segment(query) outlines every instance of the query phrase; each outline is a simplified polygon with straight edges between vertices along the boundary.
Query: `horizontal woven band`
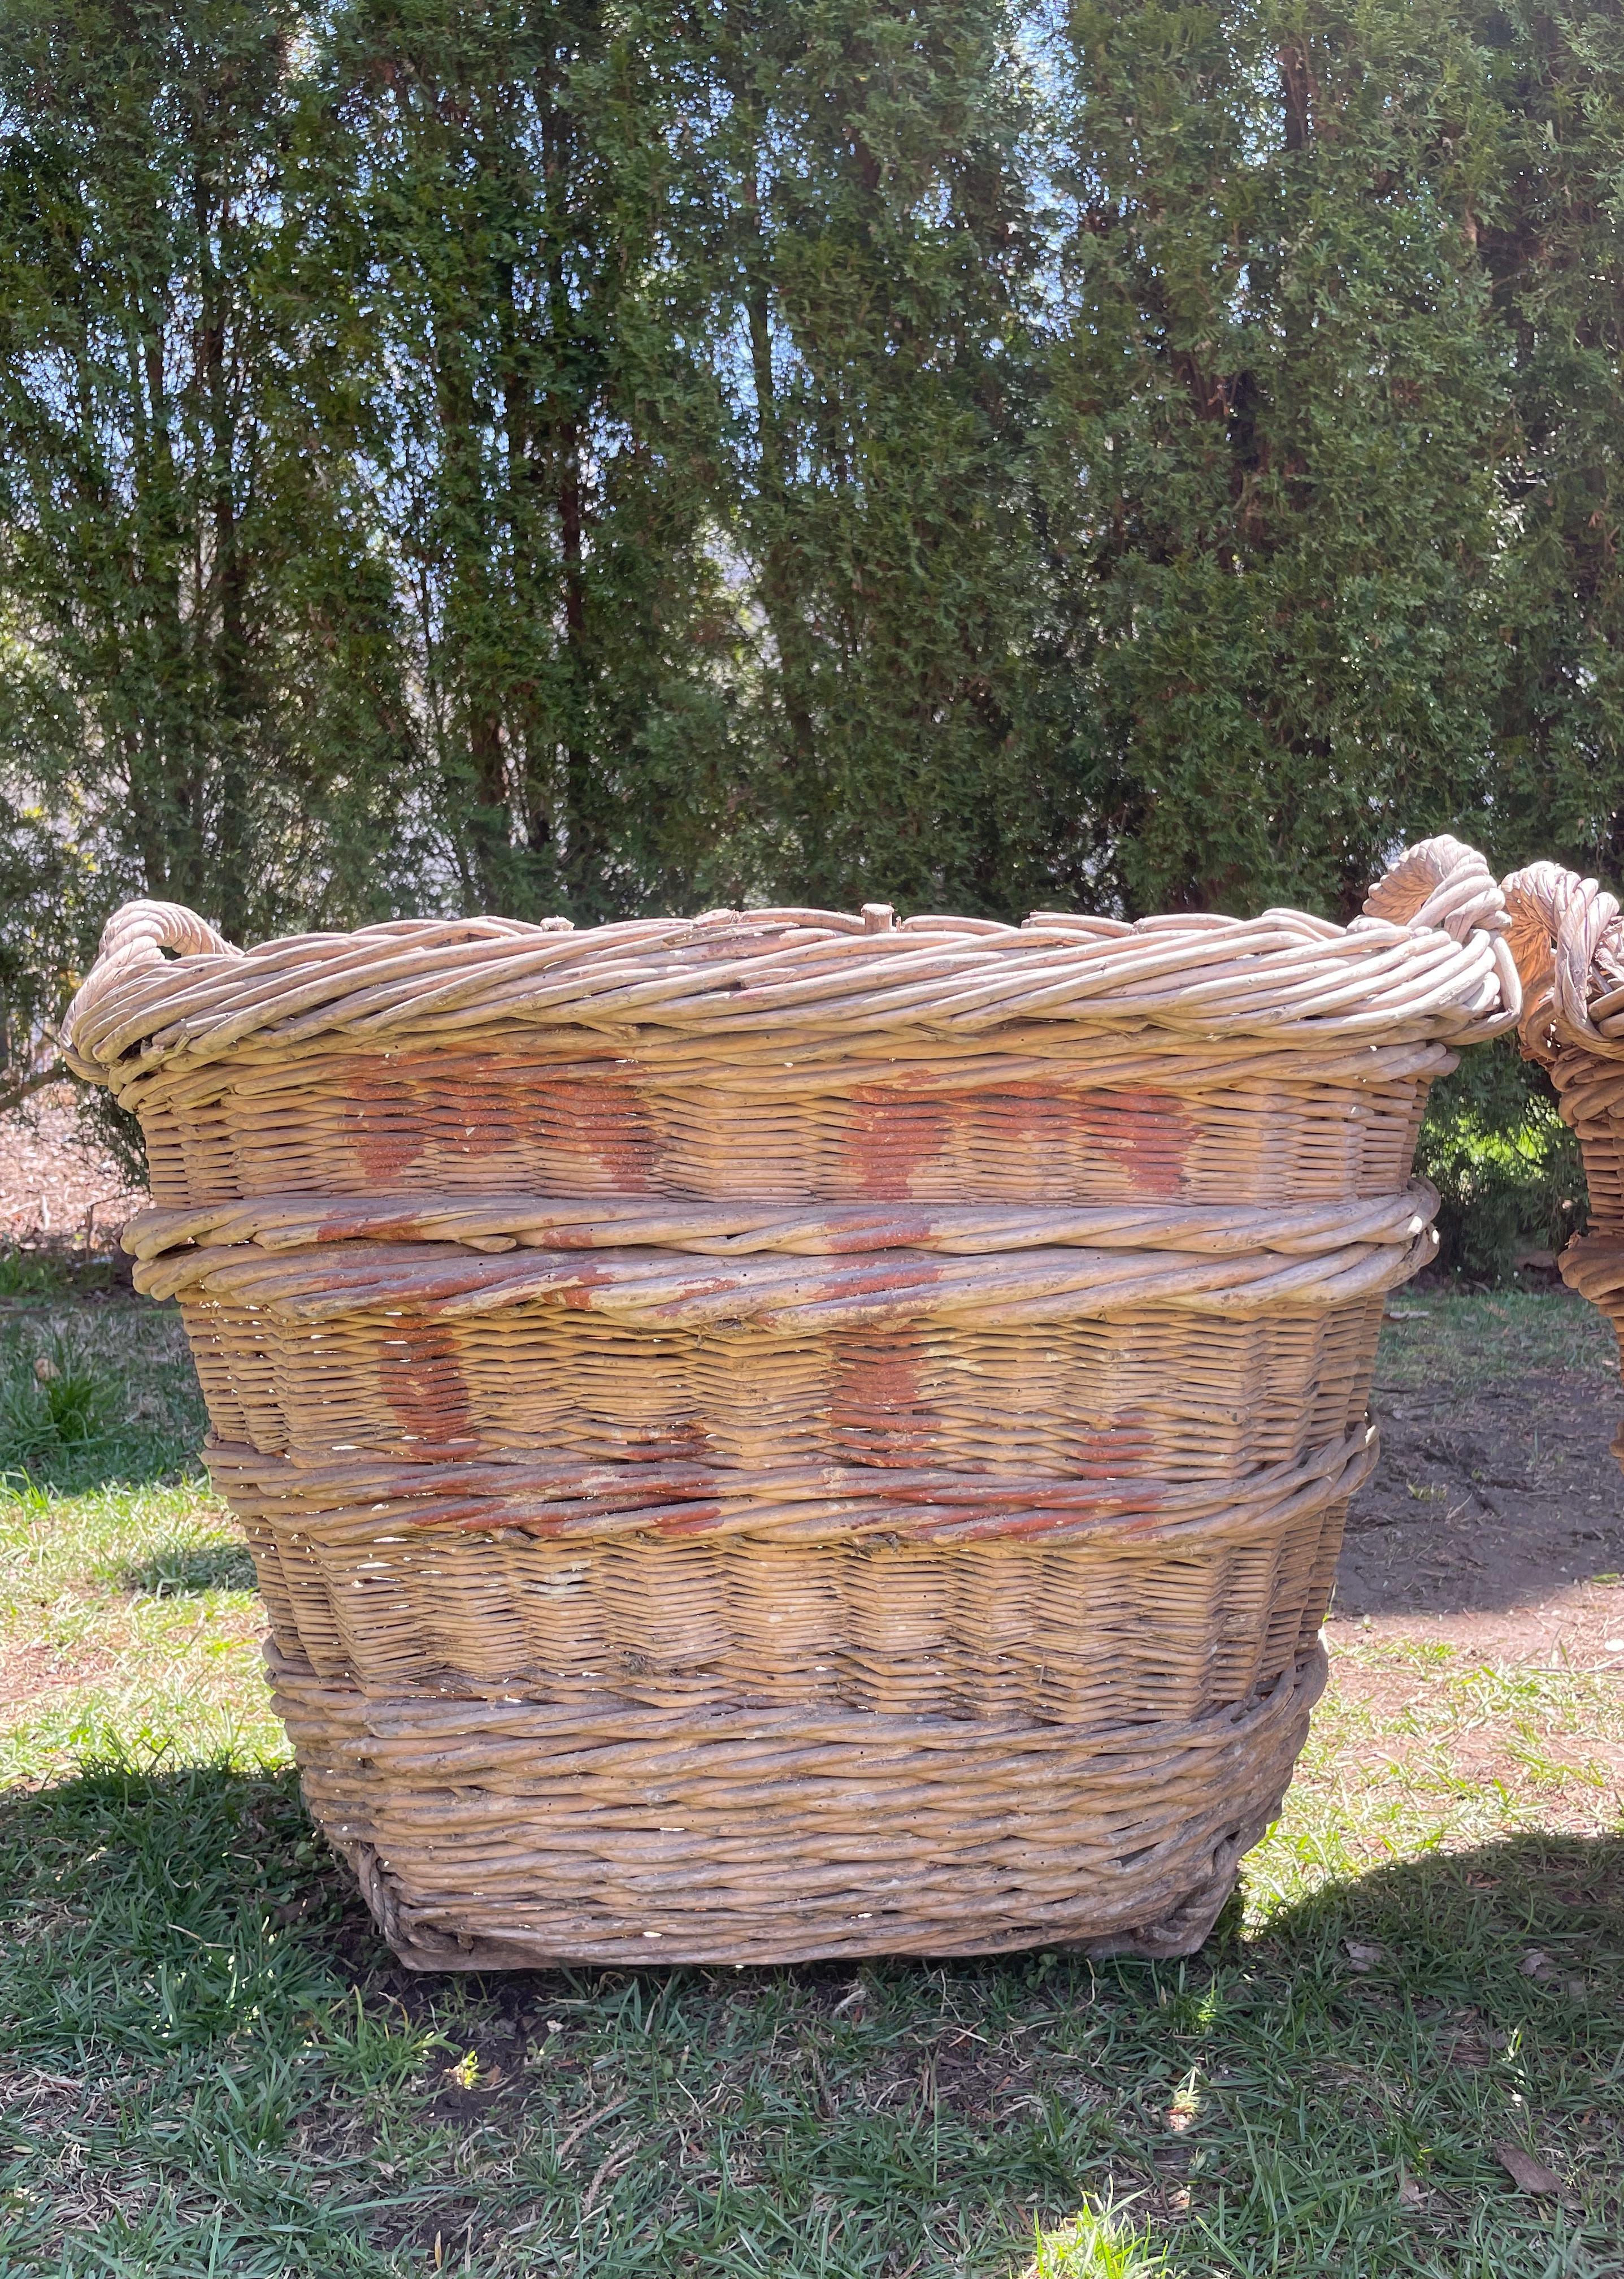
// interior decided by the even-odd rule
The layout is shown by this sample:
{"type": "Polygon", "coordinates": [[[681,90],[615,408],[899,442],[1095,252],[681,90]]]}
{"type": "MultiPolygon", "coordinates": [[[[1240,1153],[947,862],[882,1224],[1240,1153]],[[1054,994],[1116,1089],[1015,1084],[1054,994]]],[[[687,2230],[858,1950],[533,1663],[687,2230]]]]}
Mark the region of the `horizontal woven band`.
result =
{"type": "Polygon", "coordinates": [[[516,1530],[539,1538],[589,1539],[641,1532],[676,1538],[747,1532],[793,1542],[878,1534],[938,1544],[1000,1538],[1153,1544],[1195,1538],[1207,1546],[1268,1531],[1292,1515],[1352,1494],[1372,1470],[1378,1448],[1374,1428],[1362,1423],[1342,1440],[1302,1460],[1260,1469],[1239,1479],[1177,1483],[1129,1477],[1084,1479],[812,1463],[753,1469],[682,1462],[585,1465],[520,1457],[509,1462],[460,1460],[442,1450],[418,1465],[358,1455],[317,1462],[263,1454],[238,1445],[211,1442],[205,1453],[214,1485],[245,1518],[266,1516],[320,1531],[324,1539],[364,1541],[405,1529],[516,1530]]]}
{"type": "Polygon", "coordinates": [[[1414,848],[1370,894],[1367,915],[1344,929],[1296,911],[1271,911],[1247,922],[1195,913],[1124,922],[1039,912],[1023,927],[925,916],[892,929],[888,910],[857,917],[807,910],[724,911],[688,921],[641,920],[576,933],[555,921],[538,927],[491,919],[400,922],[346,935],[305,935],[235,953],[191,913],[166,905],[134,904],[115,917],[65,1024],[73,1067],[98,1081],[153,1062],[287,1050],[314,1035],[443,1041],[494,1022],[737,1033],[801,1024],[835,1032],[925,1027],[944,1034],[978,1034],[1016,1020],[1059,1021],[1096,1028],[1160,1026],[1201,1034],[1481,1036],[1509,1024],[1521,1006],[1515,967],[1505,945],[1503,897],[1479,855],[1449,839],[1414,848]]]}
{"type": "Polygon", "coordinates": [[[1072,1939],[1109,1941],[1175,1918],[1154,1953],[1190,1952],[1218,1910],[1239,1856],[1275,1813],[1327,1670],[1319,1647],[1248,1701],[1196,1720],[1093,1726],[811,1710],[709,1714],[373,1695],[302,1675],[270,1655],[274,1699],[297,1747],[306,1795],[327,1835],[357,1863],[369,1901],[395,1951],[417,1968],[524,1967],[550,1961],[774,1961],[876,1953],[975,1953],[1072,1939]],[[1181,1930],[1176,1917],[1196,1899],[1197,1920],[1181,1930]]]}
{"type": "MultiPolygon", "coordinates": [[[[262,1197],[190,1209],[141,1211],[126,1224],[122,1239],[126,1251],[144,1262],[196,1245],[281,1251],[359,1239],[452,1242],[486,1252],[525,1248],[563,1252],[641,1246],[721,1257],[779,1253],[801,1255],[848,1255],[903,1248],[969,1256],[1058,1246],[1228,1255],[1251,1251],[1315,1255],[1354,1244],[1413,1244],[1438,1209],[1436,1191],[1418,1178],[1398,1194],[1295,1208],[1138,1204],[1071,1209],[1037,1206],[782,1205],[513,1195],[395,1193],[340,1198],[262,1197]]],[[[153,1294],[172,1295],[173,1289],[147,1283],[153,1294]]]]}
{"type": "Polygon", "coordinates": [[[1324,1309],[1355,1303],[1406,1281],[1433,1256],[1436,1237],[1427,1228],[1408,1242],[1350,1244],[1296,1261],[1265,1252],[1236,1257],[1065,1247],[965,1258],[894,1251],[864,1261],[746,1257],[683,1266],[671,1253],[632,1248],[607,1253],[523,1251],[487,1255],[449,1245],[338,1245],[275,1258],[249,1245],[182,1254],[138,1266],[135,1286],[152,1297],[204,1298],[262,1308],[279,1321],[316,1324],[359,1312],[400,1310],[449,1320],[543,1301],[661,1328],[747,1321],[770,1332],[867,1327],[919,1319],[966,1319],[985,1326],[1094,1317],[1145,1306],[1238,1316],[1289,1308],[1324,1309]]]}

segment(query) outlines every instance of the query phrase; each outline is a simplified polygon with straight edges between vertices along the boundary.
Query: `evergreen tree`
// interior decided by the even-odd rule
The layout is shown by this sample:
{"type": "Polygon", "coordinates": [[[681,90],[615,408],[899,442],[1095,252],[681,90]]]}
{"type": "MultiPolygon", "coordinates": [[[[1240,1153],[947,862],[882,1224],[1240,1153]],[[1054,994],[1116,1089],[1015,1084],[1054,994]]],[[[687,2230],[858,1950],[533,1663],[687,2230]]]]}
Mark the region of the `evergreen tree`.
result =
{"type": "Polygon", "coordinates": [[[110,904],[132,891],[193,902],[242,940],[295,916],[349,914],[379,903],[378,851],[390,842],[399,791],[402,710],[389,626],[393,601],[346,489],[346,466],[299,429],[287,376],[317,346],[267,287],[278,219],[296,18],[290,0],[15,0],[0,22],[0,570],[9,639],[0,697],[0,734],[50,811],[73,826],[82,955],[110,904]]]}
{"type": "Polygon", "coordinates": [[[1348,915],[1394,840],[1448,826],[1484,837],[1501,652],[1496,565],[1505,519],[1498,485],[1510,424],[1505,350],[1468,219],[1479,180],[1500,157],[1479,60],[1445,0],[1207,6],[1166,0],[1093,0],[1072,11],[1065,93],[1066,323],[1052,345],[1048,439],[1037,501],[1052,560],[1057,608],[1044,675],[1130,909],[1178,904],[1246,910],[1295,898],[1348,915]]]}
{"type": "Polygon", "coordinates": [[[802,7],[722,0],[694,24],[723,88],[711,146],[732,357],[724,368],[736,418],[732,524],[760,631],[751,726],[765,761],[784,891],[845,906],[875,894],[925,906],[1003,911],[1046,891],[1056,820],[1040,752],[1023,732],[1023,690],[1035,564],[1023,491],[1041,252],[1030,185],[1031,99],[1015,51],[1015,19],[997,0],[816,0],[802,7]]]}
{"type": "Polygon", "coordinates": [[[331,307],[334,334],[354,345],[326,400],[326,425],[349,433],[370,491],[372,525],[395,572],[442,841],[459,898],[520,916],[563,909],[580,921],[703,898],[747,762],[734,739],[739,615],[722,566],[715,513],[724,435],[684,165],[686,73],[657,10],[607,9],[594,0],[507,0],[460,11],[431,0],[352,0],[339,9],[310,96],[296,210],[303,299],[331,307]]]}

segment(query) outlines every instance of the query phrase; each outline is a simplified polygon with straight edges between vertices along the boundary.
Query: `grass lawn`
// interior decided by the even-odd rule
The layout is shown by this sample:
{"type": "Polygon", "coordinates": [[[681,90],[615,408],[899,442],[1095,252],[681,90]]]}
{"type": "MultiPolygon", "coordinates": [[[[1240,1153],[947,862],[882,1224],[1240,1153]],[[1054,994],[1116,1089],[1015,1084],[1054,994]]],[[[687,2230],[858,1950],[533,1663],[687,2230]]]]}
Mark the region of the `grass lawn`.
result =
{"type": "MultiPolygon", "coordinates": [[[[65,1307],[25,1296],[0,1312],[0,2274],[383,2274],[920,2275],[1472,2274],[1472,2279],[1596,2279],[1624,2269],[1624,1836],[1616,1770],[1624,1745],[1624,1687],[1607,1674],[1505,1667],[1438,1646],[1345,1649],[1283,1820],[1246,1863],[1242,1894],[1199,1960],[1164,1967],[1038,1955],[1012,1961],[416,1979],[396,1968],[306,1820],[258,1672],[252,1571],[194,1462],[202,1418],[173,1317],[116,1299],[65,1307]]],[[[1605,1365],[1589,1320],[1562,1300],[1458,1301],[1437,1296],[1388,1331],[1387,1377],[1470,1379],[1537,1352],[1605,1365]]]]}

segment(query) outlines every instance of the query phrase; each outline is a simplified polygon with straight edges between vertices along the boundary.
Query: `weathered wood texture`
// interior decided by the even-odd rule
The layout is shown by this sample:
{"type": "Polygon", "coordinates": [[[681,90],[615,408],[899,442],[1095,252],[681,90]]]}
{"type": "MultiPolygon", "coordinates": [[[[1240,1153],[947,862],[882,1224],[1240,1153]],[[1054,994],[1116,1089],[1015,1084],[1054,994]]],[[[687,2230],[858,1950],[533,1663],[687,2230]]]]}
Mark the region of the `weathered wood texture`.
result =
{"type": "Polygon", "coordinates": [[[1433,1194],[1407,1173],[1429,1081],[1520,1009],[1500,893],[1479,857],[1445,840],[1405,856],[1346,930],[1291,912],[1119,922],[1039,915],[1026,925],[774,909],[572,932],[490,920],[411,923],[235,951],[189,913],[143,904],[119,914],[69,1019],[73,1061],[142,1116],[155,1199],[127,1232],[142,1288],[180,1302],[211,1410],[212,1476],[246,1523],[272,1617],[272,1672],[312,1805],[401,1955],[425,1968],[614,1959],[756,1961],[891,1951],[970,1953],[1055,1940],[1175,1954],[1199,1945],[1286,1785],[1324,1669],[1318,1641],[1349,1495],[1374,1461],[1367,1399],[1383,1296],[1430,1255],[1433,1194]]]}
{"type": "MultiPolygon", "coordinates": [[[[1525,1055],[1544,1066],[1551,1077],[1562,1116],[1580,1139],[1590,1197],[1590,1227],[1569,1242],[1558,1262],[1566,1283],[1604,1312],[1624,1339],[1624,925],[1618,900],[1597,884],[1550,863],[1541,863],[1513,874],[1504,881],[1512,946],[1524,989],[1520,1035],[1525,1055]]],[[[1623,1431],[1613,1446],[1624,1464],[1623,1431]]]]}

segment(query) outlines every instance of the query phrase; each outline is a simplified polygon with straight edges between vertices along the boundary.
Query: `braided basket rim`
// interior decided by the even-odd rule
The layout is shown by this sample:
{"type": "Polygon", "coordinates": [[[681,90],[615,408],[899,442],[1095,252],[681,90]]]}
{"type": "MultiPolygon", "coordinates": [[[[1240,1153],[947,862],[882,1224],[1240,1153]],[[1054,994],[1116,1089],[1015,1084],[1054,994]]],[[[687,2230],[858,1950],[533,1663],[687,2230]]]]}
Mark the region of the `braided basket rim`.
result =
{"type": "Polygon", "coordinates": [[[1464,1042],[1499,1032],[1521,1010],[1516,969],[1505,947],[1504,896],[1481,856],[1451,839],[1412,848],[1370,892],[1363,914],[1344,927],[1298,910],[1272,909],[1248,920],[1196,911],[1126,920],[1038,910],[1022,925],[922,913],[896,924],[890,906],[867,905],[861,915],[782,907],[624,921],[577,932],[567,920],[408,919],[340,933],[291,935],[240,952],[194,913],[168,904],[134,902],[115,916],[63,1025],[66,1058],[80,1076],[119,1086],[161,1064],[190,1066],[239,1053],[272,1059],[323,1038],[365,1050],[543,1029],[624,1039],[652,1032],[723,1038],[760,1033],[826,1036],[911,1031],[966,1039],[1034,1020],[1084,1031],[1151,1027],[1198,1036],[1361,1037],[1402,1033],[1464,1042]]]}

